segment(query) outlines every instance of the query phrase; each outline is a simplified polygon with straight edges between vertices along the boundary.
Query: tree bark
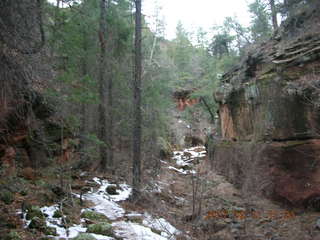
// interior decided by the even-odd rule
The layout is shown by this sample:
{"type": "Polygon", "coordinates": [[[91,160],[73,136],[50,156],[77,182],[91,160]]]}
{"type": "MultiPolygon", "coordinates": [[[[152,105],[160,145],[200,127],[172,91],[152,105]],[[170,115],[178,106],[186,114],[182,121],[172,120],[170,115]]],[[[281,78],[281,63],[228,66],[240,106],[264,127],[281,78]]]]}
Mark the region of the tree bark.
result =
{"type": "Polygon", "coordinates": [[[272,22],[274,31],[276,31],[278,28],[277,13],[277,11],[275,5],[275,1],[273,0],[269,0],[270,8],[271,8],[272,22]]]}
{"type": "Polygon", "coordinates": [[[107,143],[106,130],[106,106],[105,108],[106,100],[106,83],[105,79],[106,55],[106,33],[107,29],[106,22],[106,10],[107,12],[106,4],[106,0],[100,0],[100,21],[99,38],[100,48],[99,71],[98,75],[99,85],[99,100],[100,100],[98,109],[99,115],[99,130],[98,135],[100,142],[100,150],[99,148],[100,156],[100,170],[105,173],[107,166],[107,150],[106,152],[108,141],[107,143]]]}
{"type": "Polygon", "coordinates": [[[107,163],[109,167],[111,173],[114,174],[115,168],[114,170],[113,151],[113,103],[113,75],[111,71],[110,67],[108,67],[109,71],[108,73],[107,86],[108,95],[107,100],[107,113],[108,117],[107,126],[107,141],[108,145],[107,152],[107,163]]]}
{"type": "MultiPolygon", "coordinates": [[[[88,114],[86,110],[87,108],[87,103],[82,101],[81,106],[81,121],[80,136],[81,134],[80,141],[80,148],[82,152],[81,157],[81,166],[87,166],[88,154],[86,151],[86,149],[88,146],[87,136],[89,132],[88,127],[88,114]]],[[[83,79],[83,84],[85,84],[84,81],[86,78],[88,74],[88,65],[86,53],[88,52],[88,42],[86,34],[86,30],[82,32],[83,42],[83,46],[82,44],[84,54],[81,57],[81,76],[83,79]]]]}
{"type": "Polygon", "coordinates": [[[0,30],[0,42],[4,43],[9,48],[21,54],[32,55],[40,52],[44,45],[46,40],[44,30],[42,15],[42,0],[34,0],[30,1],[24,0],[18,1],[0,1],[0,30]],[[40,27],[38,31],[34,31],[36,27],[40,27]],[[15,12],[15,16],[11,15],[15,12]]]}
{"type": "Polygon", "coordinates": [[[142,120],[141,107],[141,89],[142,67],[142,63],[141,40],[141,0],[135,0],[136,11],[135,16],[135,66],[133,87],[134,95],[133,104],[134,102],[134,112],[133,135],[133,188],[132,199],[134,200],[138,199],[140,195],[141,185],[141,139],[142,133],[141,124],[142,120]]]}
{"type": "MultiPolygon", "coordinates": [[[[114,129],[113,122],[113,76],[112,66],[111,62],[107,64],[108,73],[107,80],[107,95],[108,93],[107,102],[107,113],[108,117],[107,126],[107,141],[108,145],[107,152],[107,163],[112,174],[115,174],[114,162],[113,157],[113,127],[114,129]]],[[[111,54],[112,50],[112,46],[109,45],[109,51],[111,54]]],[[[109,7],[111,3],[111,0],[108,0],[107,5],[109,7]]],[[[110,57],[110,61],[113,59],[111,59],[110,57]]]]}

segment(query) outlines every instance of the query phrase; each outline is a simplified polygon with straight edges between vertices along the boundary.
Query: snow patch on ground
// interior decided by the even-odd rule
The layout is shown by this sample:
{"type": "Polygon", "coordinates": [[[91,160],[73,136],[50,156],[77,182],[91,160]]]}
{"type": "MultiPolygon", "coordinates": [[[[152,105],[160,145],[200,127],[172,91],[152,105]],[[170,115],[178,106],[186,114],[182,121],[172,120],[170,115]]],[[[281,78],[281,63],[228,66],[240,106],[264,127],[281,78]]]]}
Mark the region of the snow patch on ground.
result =
{"type": "Polygon", "coordinates": [[[194,174],[197,172],[194,170],[185,170],[176,168],[172,166],[169,166],[168,169],[170,169],[182,174],[186,175],[187,174],[194,174]]]}
{"type": "Polygon", "coordinates": [[[179,231],[166,220],[163,218],[154,218],[150,215],[147,213],[145,214],[145,218],[143,221],[143,225],[151,228],[161,232],[161,236],[163,236],[167,238],[168,239],[175,239],[174,237],[175,235],[179,235],[181,232],[179,231]]]}
{"type": "Polygon", "coordinates": [[[83,209],[86,210],[92,210],[103,214],[109,218],[111,220],[115,220],[120,217],[124,216],[125,210],[121,207],[108,196],[107,195],[98,192],[94,193],[89,193],[84,195],[84,199],[93,202],[94,205],[95,206],[89,209],[83,209]]]}
{"type": "Polygon", "coordinates": [[[175,162],[176,163],[176,167],[170,166],[167,168],[177,172],[184,175],[189,174],[194,174],[197,172],[193,170],[186,170],[185,167],[192,168],[194,164],[196,164],[195,160],[198,160],[205,157],[206,155],[205,147],[203,146],[196,146],[198,147],[194,147],[180,151],[174,151],[173,154],[174,155],[172,158],[175,162]]]}
{"type": "MultiPolygon", "coordinates": [[[[111,185],[107,180],[103,180],[98,178],[94,178],[93,181],[100,185],[98,191],[91,191],[83,195],[83,199],[90,201],[95,205],[91,208],[82,210],[82,211],[89,210],[98,212],[103,214],[111,220],[113,220],[112,225],[116,236],[128,240],[174,240],[176,235],[182,233],[163,218],[153,218],[150,214],[146,213],[143,214],[136,212],[125,213],[125,211],[117,202],[125,200],[130,196],[132,190],[131,187],[126,184],[119,184],[120,187],[117,191],[118,195],[111,195],[106,192],[106,188],[111,185]],[[142,224],[130,221],[124,221],[122,220],[124,216],[129,217],[140,217],[142,220],[142,224]]],[[[52,205],[52,206],[40,208],[44,215],[45,213],[47,226],[56,228],[58,236],[49,236],[55,239],[71,239],[82,233],[87,231],[85,224],[85,219],[80,220],[81,224],[72,226],[68,228],[63,228],[63,218],[53,218],[55,211],[59,210],[59,205],[52,205]]],[[[98,240],[111,240],[115,238],[102,235],[94,234],[90,234],[98,240]]],[[[25,221],[26,228],[31,221],[25,221]]]]}
{"type": "Polygon", "coordinates": [[[117,236],[124,238],[126,240],[164,240],[171,239],[162,236],[156,233],[152,232],[151,228],[140,225],[137,223],[121,221],[120,222],[116,222],[111,225],[116,229],[115,231],[117,236]]]}

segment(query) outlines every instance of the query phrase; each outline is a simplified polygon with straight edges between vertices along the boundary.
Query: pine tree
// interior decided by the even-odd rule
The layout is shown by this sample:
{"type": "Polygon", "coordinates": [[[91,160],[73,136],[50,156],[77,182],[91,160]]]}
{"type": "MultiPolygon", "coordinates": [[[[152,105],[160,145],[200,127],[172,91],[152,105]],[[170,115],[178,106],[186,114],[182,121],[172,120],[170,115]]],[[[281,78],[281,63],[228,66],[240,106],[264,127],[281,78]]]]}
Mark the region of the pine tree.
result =
{"type": "Polygon", "coordinates": [[[141,98],[141,91],[142,83],[141,85],[142,77],[142,57],[141,44],[142,38],[141,34],[142,30],[142,24],[141,19],[142,21],[141,8],[141,0],[135,0],[136,11],[135,16],[135,62],[134,81],[133,85],[134,97],[133,101],[134,105],[134,112],[133,135],[133,192],[132,199],[136,199],[140,197],[141,185],[141,145],[142,127],[141,98]]]}
{"type": "Polygon", "coordinates": [[[100,20],[99,39],[100,47],[99,70],[99,111],[98,109],[99,115],[99,139],[103,144],[100,145],[100,170],[104,172],[107,168],[107,152],[106,148],[109,147],[106,134],[107,134],[106,129],[106,84],[105,75],[106,75],[105,71],[106,67],[106,48],[107,28],[106,24],[107,24],[106,16],[107,12],[107,4],[106,0],[100,0],[100,20]]]}

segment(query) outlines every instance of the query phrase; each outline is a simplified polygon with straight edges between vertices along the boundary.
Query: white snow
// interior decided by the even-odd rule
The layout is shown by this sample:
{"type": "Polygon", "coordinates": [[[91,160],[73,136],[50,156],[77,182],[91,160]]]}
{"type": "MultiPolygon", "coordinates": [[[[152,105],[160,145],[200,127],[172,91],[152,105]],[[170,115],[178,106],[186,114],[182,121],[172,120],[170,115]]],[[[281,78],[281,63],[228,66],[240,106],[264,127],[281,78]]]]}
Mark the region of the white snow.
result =
{"type": "Polygon", "coordinates": [[[111,195],[107,194],[106,189],[109,185],[113,185],[115,184],[111,184],[106,180],[101,180],[97,178],[92,179],[97,183],[101,185],[98,190],[97,192],[90,192],[84,195],[84,199],[93,202],[95,206],[92,209],[97,212],[101,213],[108,217],[110,220],[114,220],[123,216],[125,212],[123,208],[118,204],[116,202],[120,201],[125,200],[128,198],[131,193],[132,190],[128,185],[124,184],[120,184],[121,190],[117,190],[118,195],[111,195]]]}
{"type": "Polygon", "coordinates": [[[125,215],[128,217],[142,217],[143,215],[143,214],[135,212],[132,212],[125,215]]]}
{"type": "Polygon", "coordinates": [[[98,240],[114,240],[114,238],[102,235],[96,234],[91,233],[91,235],[97,239],[98,240]]]}
{"type": "Polygon", "coordinates": [[[120,222],[116,222],[111,225],[115,228],[115,232],[117,236],[121,237],[126,240],[166,240],[169,239],[153,232],[152,231],[150,227],[147,227],[140,225],[137,223],[121,221],[120,222]]]}
{"type": "MultiPolygon", "coordinates": [[[[192,167],[194,160],[205,157],[206,155],[205,147],[201,146],[197,146],[187,149],[182,150],[184,151],[175,151],[173,152],[174,156],[171,158],[175,161],[176,165],[181,167],[190,166],[192,167]]],[[[185,170],[181,168],[177,168],[172,166],[169,166],[168,168],[182,174],[194,174],[197,172],[193,170],[185,170]]]]}
{"type": "Polygon", "coordinates": [[[154,218],[150,215],[147,213],[145,214],[145,218],[143,221],[143,225],[150,228],[155,229],[161,232],[161,235],[167,238],[168,239],[175,239],[175,237],[173,236],[180,234],[180,231],[179,231],[166,220],[163,218],[154,218]]]}
{"type": "Polygon", "coordinates": [[[194,174],[197,172],[194,170],[185,170],[176,168],[172,166],[169,166],[168,169],[170,169],[182,174],[186,175],[187,174],[194,174]]]}
{"type": "Polygon", "coordinates": [[[111,200],[105,195],[104,195],[97,193],[92,193],[90,194],[86,194],[83,199],[93,202],[95,206],[91,209],[95,211],[103,214],[109,218],[109,219],[114,220],[123,216],[125,212],[126,211],[115,202],[111,200]]]}
{"type": "MultiPolygon", "coordinates": [[[[130,196],[132,189],[126,184],[120,184],[120,189],[117,189],[117,195],[110,195],[106,193],[105,196],[112,200],[116,202],[125,200],[130,196]]],[[[116,184],[111,184],[106,180],[101,180],[98,178],[93,178],[94,181],[100,185],[100,186],[97,192],[105,192],[107,187],[111,185],[114,186],[116,186],[116,184]]],[[[91,195],[89,194],[88,194],[86,195],[91,195]]]]}
{"type": "Polygon", "coordinates": [[[46,218],[46,222],[47,226],[56,228],[59,238],[56,239],[63,238],[71,238],[75,237],[81,232],[86,232],[86,228],[85,228],[80,225],[74,225],[71,227],[67,229],[63,227],[62,220],[62,218],[53,218],[54,212],[57,210],[59,210],[59,206],[57,205],[53,205],[49,207],[42,207],[41,210],[44,214],[48,215],[46,218]]]}

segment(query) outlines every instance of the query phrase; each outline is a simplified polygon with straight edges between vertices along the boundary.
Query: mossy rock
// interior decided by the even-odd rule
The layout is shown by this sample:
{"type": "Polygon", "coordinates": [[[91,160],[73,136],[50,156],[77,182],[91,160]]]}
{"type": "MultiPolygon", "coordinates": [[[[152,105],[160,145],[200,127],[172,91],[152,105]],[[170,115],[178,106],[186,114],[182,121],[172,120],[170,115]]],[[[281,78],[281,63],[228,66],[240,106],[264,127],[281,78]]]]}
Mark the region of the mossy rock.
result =
{"type": "Polygon", "coordinates": [[[44,215],[41,210],[38,206],[32,206],[28,208],[27,211],[26,219],[29,220],[35,218],[33,217],[44,218],[44,215]]]}
{"type": "Polygon", "coordinates": [[[33,217],[29,225],[28,224],[28,228],[32,229],[36,229],[41,231],[45,230],[46,227],[46,223],[44,219],[42,218],[37,217],[33,217]]]}
{"type": "Polygon", "coordinates": [[[0,199],[6,204],[8,205],[12,203],[14,200],[14,194],[11,192],[7,190],[2,190],[4,191],[1,191],[0,195],[0,199]]]}
{"type": "Polygon", "coordinates": [[[162,231],[159,230],[154,228],[151,228],[151,230],[152,232],[157,234],[160,235],[161,235],[162,231]]]}
{"type": "Polygon", "coordinates": [[[61,211],[60,210],[56,210],[53,215],[53,218],[61,218],[63,215],[61,211]]]}
{"type": "Polygon", "coordinates": [[[109,221],[109,220],[106,216],[101,213],[96,212],[88,210],[81,212],[81,218],[85,218],[93,221],[109,221]]]}
{"type": "Polygon", "coordinates": [[[46,235],[56,236],[57,234],[56,228],[47,226],[45,220],[45,219],[37,217],[33,217],[28,227],[30,229],[35,229],[45,234],[46,235]]]}
{"type": "Polygon", "coordinates": [[[118,187],[115,185],[110,185],[106,188],[106,192],[111,195],[118,195],[119,193],[117,191],[118,187]]]}
{"type": "Polygon", "coordinates": [[[81,233],[76,237],[71,239],[76,240],[95,240],[97,239],[90,234],[88,233],[81,233]]]}
{"type": "Polygon", "coordinates": [[[113,230],[111,224],[105,223],[99,223],[97,224],[92,224],[88,226],[87,231],[89,233],[93,233],[107,236],[111,236],[110,237],[114,235],[113,230]]]}
{"type": "Polygon", "coordinates": [[[18,232],[14,231],[12,231],[6,235],[4,239],[5,240],[20,240],[22,239],[18,232]]]}

